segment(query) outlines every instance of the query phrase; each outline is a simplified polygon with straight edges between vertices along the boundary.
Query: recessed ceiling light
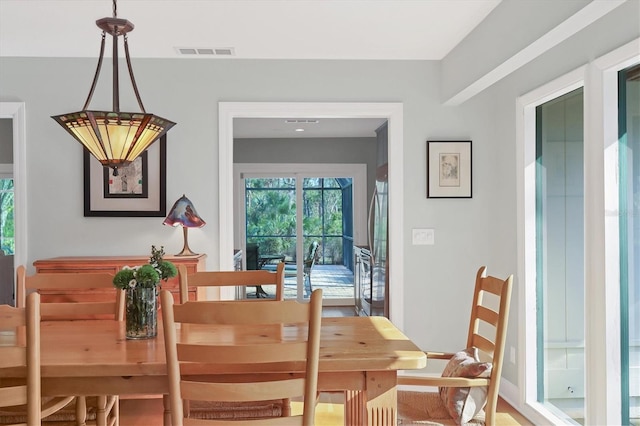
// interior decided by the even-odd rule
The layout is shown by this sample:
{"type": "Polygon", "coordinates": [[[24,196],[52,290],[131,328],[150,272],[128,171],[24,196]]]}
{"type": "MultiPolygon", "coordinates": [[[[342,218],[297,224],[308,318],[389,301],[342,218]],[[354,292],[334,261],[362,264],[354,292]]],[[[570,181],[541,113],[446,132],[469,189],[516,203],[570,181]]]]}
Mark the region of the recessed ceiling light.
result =
{"type": "Polygon", "coordinates": [[[306,130],[302,128],[296,128],[295,131],[298,132],[303,132],[306,130]]]}

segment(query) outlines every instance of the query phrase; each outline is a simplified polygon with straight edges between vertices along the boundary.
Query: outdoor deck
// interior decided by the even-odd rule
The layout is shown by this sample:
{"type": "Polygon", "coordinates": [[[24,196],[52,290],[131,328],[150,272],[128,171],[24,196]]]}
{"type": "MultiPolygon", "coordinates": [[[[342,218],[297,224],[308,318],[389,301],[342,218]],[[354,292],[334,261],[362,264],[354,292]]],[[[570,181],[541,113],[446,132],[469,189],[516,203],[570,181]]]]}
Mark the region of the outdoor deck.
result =
{"type": "MultiPolygon", "coordinates": [[[[354,289],[353,285],[354,279],[353,273],[347,268],[341,265],[314,265],[311,275],[312,289],[323,288],[323,298],[343,298],[354,299],[354,289]]],[[[285,280],[285,298],[296,298],[296,277],[287,277],[285,280]]],[[[262,286],[270,297],[274,297],[274,289],[269,286],[262,286]]],[[[249,298],[255,298],[255,292],[247,294],[249,298]]]]}

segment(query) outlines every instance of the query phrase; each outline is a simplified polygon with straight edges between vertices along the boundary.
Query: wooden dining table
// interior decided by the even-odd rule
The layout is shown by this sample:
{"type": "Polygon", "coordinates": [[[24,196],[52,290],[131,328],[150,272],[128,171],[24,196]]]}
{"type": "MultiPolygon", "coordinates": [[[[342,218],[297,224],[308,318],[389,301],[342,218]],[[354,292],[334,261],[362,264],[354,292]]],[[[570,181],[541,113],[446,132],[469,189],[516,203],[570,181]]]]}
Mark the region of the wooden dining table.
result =
{"type": "MultiPolygon", "coordinates": [[[[161,324],[156,338],[141,340],[126,340],[124,322],[104,320],[94,321],[43,321],[41,329],[41,356],[42,392],[44,396],[105,394],[128,395],[165,395],[164,425],[170,426],[169,408],[166,396],[169,391],[161,324]]],[[[385,317],[328,317],[322,319],[319,376],[319,391],[343,391],[345,395],[345,425],[397,425],[397,371],[423,368],[426,364],[426,355],[385,317]]],[[[206,372],[194,365],[193,374],[274,374],[303,372],[303,363],[298,366],[293,365],[275,366],[273,371],[252,371],[249,365],[238,366],[238,370],[215,371],[215,364],[206,366],[206,372]]],[[[244,337],[242,326],[211,334],[227,342],[241,341],[244,337]]],[[[177,336],[184,335],[189,330],[180,330],[177,336]]],[[[19,370],[12,373],[20,375],[19,370]]],[[[12,372],[0,373],[6,375],[12,372]]]]}

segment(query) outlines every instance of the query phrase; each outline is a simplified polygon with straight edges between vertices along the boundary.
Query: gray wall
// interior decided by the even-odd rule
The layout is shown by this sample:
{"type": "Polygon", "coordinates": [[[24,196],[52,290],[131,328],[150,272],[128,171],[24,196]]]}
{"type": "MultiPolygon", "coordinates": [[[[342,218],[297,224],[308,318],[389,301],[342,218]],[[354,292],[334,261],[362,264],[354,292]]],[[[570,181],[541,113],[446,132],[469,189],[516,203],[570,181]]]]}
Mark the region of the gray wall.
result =
{"type": "Polygon", "coordinates": [[[0,119],[0,164],[13,164],[13,128],[11,119],[0,119]]]}
{"type": "MultiPolygon", "coordinates": [[[[209,254],[207,268],[216,269],[218,254],[218,144],[217,105],[219,101],[402,102],[404,107],[404,251],[405,333],[421,346],[444,350],[458,350],[464,345],[473,281],[478,266],[487,264],[490,273],[501,277],[516,272],[515,98],[640,35],[637,1],[631,1],[459,107],[446,107],[441,104],[441,63],[425,61],[221,60],[133,60],[135,75],[147,110],[176,121],[178,125],[168,133],[167,199],[169,204],[186,192],[208,225],[190,234],[190,247],[209,254]],[[425,141],[429,139],[473,140],[473,199],[425,199],[425,141]],[[411,228],[436,228],[435,246],[411,246],[411,228]]],[[[183,243],[181,231],[161,226],[162,218],[83,218],[82,149],[49,116],[81,108],[95,70],[95,60],[66,58],[0,58],[0,101],[26,102],[27,147],[28,263],[43,257],[70,255],[120,255],[147,253],[151,244],[164,245],[168,253],[177,252],[183,243]]],[[[516,276],[507,346],[517,347],[519,282],[516,276]]],[[[110,107],[110,98],[102,87],[94,96],[93,108],[110,107]]],[[[515,385],[519,384],[516,365],[506,362],[503,376],[515,385]]],[[[121,109],[139,111],[132,96],[122,94],[121,109]]]]}

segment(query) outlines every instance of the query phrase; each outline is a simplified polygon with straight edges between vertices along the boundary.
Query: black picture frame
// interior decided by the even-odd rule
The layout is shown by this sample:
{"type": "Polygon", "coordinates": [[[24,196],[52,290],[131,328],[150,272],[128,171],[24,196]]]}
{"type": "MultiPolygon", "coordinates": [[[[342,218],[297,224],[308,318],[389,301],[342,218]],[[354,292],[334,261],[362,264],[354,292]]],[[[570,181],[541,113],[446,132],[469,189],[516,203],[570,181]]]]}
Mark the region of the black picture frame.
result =
{"type": "Polygon", "coordinates": [[[142,175],[146,175],[146,195],[138,194],[134,196],[104,196],[110,174],[86,149],[83,154],[84,178],[84,217],[166,217],[166,134],[147,149],[144,154],[144,171],[142,175]]]}
{"type": "Polygon", "coordinates": [[[472,149],[470,140],[464,141],[427,141],[427,198],[472,198],[472,149]]]}

